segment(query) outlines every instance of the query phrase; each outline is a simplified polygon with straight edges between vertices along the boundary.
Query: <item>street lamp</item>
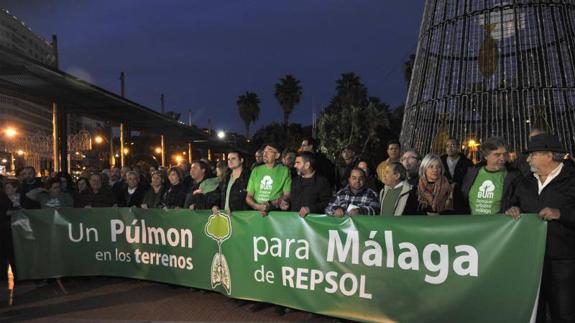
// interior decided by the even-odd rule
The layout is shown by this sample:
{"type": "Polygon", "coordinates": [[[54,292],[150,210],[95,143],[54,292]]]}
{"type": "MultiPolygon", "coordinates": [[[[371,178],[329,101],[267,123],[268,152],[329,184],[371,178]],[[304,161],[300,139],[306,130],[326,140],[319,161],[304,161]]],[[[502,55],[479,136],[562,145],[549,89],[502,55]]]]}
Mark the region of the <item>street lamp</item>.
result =
{"type": "Polygon", "coordinates": [[[4,129],[4,131],[5,135],[9,138],[11,138],[15,137],[18,133],[15,128],[11,127],[8,127],[4,129]]]}
{"type": "Polygon", "coordinates": [[[160,147],[156,147],[155,150],[156,155],[157,154],[161,154],[162,150],[162,148],[160,147]]]}
{"type": "Polygon", "coordinates": [[[94,140],[96,144],[100,144],[103,143],[104,140],[103,137],[98,135],[98,136],[95,137],[94,140]]]}
{"type": "Polygon", "coordinates": [[[224,139],[226,135],[224,131],[221,130],[217,132],[217,137],[220,139],[224,139]]]}

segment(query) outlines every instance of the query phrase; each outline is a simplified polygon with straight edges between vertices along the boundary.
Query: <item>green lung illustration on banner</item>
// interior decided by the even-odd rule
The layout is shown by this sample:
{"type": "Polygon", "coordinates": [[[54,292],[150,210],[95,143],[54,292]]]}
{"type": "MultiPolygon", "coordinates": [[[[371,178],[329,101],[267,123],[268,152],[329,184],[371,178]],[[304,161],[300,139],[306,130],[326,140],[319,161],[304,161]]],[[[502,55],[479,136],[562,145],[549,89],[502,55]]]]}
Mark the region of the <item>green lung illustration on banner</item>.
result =
{"type": "Polygon", "coordinates": [[[214,288],[221,284],[224,288],[229,296],[231,293],[231,276],[227,261],[222,251],[222,243],[230,237],[232,233],[231,221],[228,215],[221,212],[213,214],[209,217],[205,227],[205,234],[216,241],[218,245],[218,251],[213,258],[211,268],[211,286],[214,288]]]}

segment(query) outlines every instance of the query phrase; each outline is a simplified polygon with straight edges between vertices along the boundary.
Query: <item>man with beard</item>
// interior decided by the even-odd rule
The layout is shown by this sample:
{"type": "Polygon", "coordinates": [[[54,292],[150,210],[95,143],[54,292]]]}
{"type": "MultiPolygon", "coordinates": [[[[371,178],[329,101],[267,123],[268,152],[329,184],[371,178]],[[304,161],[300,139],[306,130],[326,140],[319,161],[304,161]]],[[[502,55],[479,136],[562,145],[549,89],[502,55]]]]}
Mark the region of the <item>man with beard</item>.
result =
{"type": "Polygon", "coordinates": [[[293,179],[290,194],[290,201],[281,201],[280,208],[285,211],[289,210],[300,213],[298,214],[303,217],[310,213],[323,213],[331,198],[331,188],[327,179],[320,175],[314,170],[317,165],[314,154],[310,152],[301,152],[296,157],[295,162],[295,166],[298,176],[293,179]]]}

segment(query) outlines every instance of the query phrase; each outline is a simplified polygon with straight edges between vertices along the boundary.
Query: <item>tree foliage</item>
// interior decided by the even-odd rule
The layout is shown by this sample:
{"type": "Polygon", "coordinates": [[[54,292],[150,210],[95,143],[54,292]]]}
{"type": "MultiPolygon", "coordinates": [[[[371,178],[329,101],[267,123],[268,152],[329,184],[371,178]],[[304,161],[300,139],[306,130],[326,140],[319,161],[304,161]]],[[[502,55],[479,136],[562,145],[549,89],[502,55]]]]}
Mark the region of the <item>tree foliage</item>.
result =
{"type": "Polygon", "coordinates": [[[383,134],[390,133],[390,118],[388,108],[386,104],[374,102],[370,102],[365,106],[351,106],[347,108],[332,112],[325,112],[320,115],[318,122],[318,137],[322,145],[322,149],[331,159],[336,160],[340,150],[347,145],[353,145],[363,157],[369,160],[379,160],[382,147],[385,143],[383,134]]]}
{"type": "Polygon", "coordinates": [[[301,124],[297,124],[293,123],[288,126],[288,130],[291,135],[286,137],[284,125],[274,122],[258,130],[254,135],[252,139],[252,144],[256,149],[265,143],[270,142],[277,143],[285,148],[296,149],[300,146],[304,136],[311,136],[311,127],[302,127],[301,124]]]}
{"type": "Polygon", "coordinates": [[[249,138],[249,128],[251,124],[258,120],[260,112],[260,100],[257,94],[249,91],[242,95],[239,96],[237,102],[236,102],[239,110],[239,114],[245,125],[246,129],[246,137],[249,138]]]}
{"type": "Polygon", "coordinates": [[[284,78],[280,79],[280,82],[275,84],[275,89],[274,94],[280,105],[283,111],[283,118],[284,126],[287,127],[289,118],[289,116],[293,111],[295,107],[300,101],[303,94],[302,88],[299,80],[288,74],[284,78]]]}
{"type": "Polygon", "coordinates": [[[336,83],[336,93],[328,107],[318,118],[318,134],[323,152],[336,161],[340,151],[345,145],[354,145],[363,158],[376,162],[383,159],[386,153],[386,144],[388,140],[397,138],[400,129],[395,126],[398,122],[394,113],[389,111],[389,106],[376,97],[369,97],[367,89],[355,73],[344,73],[336,83]]]}

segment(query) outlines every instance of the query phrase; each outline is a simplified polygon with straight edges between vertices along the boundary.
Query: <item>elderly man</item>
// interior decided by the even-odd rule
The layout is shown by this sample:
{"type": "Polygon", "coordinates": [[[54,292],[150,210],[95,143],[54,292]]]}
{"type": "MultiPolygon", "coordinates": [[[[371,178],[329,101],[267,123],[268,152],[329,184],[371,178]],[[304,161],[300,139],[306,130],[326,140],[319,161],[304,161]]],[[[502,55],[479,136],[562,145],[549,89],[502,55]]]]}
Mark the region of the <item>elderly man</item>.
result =
{"type": "Polygon", "coordinates": [[[407,178],[407,182],[416,188],[419,181],[419,175],[418,173],[422,158],[420,154],[414,149],[406,150],[400,159],[401,164],[402,164],[406,171],[407,178]]]}
{"type": "Polygon", "coordinates": [[[407,177],[406,170],[401,163],[395,162],[391,162],[387,167],[384,174],[383,179],[385,186],[383,190],[381,190],[379,199],[381,206],[380,214],[383,215],[399,216],[404,214],[409,215],[415,215],[418,211],[418,204],[417,191],[414,186],[410,185],[407,181],[407,177]]]}
{"type": "Polygon", "coordinates": [[[345,215],[376,215],[380,207],[377,195],[374,191],[366,187],[365,182],[365,174],[362,169],[355,167],[351,170],[348,180],[348,184],[344,188],[337,192],[334,200],[330,202],[325,211],[326,214],[337,217],[341,217],[345,215]]]}
{"type": "Polygon", "coordinates": [[[122,204],[118,200],[118,206],[129,207],[141,207],[147,188],[140,184],[140,176],[138,172],[134,171],[128,171],[126,174],[126,185],[123,190],[123,198],[121,202],[122,204]]]}
{"type": "Polygon", "coordinates": [[[513,206],[505,212],[517,219],[521,213],[536,213],[539,217],[547,222],[547,240],[537,314],[537,322],[545,322],[548,308],[553,322],[575,322],[575,168],[563,163],[563,159],[565,150],[556,137],[548,134],[541,134],[531,138],[528,148],[528,156],[527,160],[531,168],[532,174],[521,179],[515,191],[512,202],[513,206]]]}
{"type": "Polygon", "coordinates": [[[266,216],[270,211],[279,209],[281,201],[288,199],[292,182],[289,169],[278,161],[282,152],[277,144],[268,143],[263,146],[263,156],[264,164],[258,166],[253,169],[248,182],[247,190],[246,203],[253,209],[259,211],[262,215],[266,216]]]}

